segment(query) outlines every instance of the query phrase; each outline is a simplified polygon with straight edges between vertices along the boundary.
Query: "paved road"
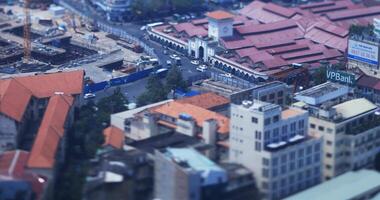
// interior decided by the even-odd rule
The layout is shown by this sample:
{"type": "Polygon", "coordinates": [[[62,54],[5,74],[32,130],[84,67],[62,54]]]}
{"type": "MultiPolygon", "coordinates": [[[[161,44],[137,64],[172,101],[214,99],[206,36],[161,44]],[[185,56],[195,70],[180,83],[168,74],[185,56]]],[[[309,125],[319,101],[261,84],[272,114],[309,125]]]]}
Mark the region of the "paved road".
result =
{"type": "MultiPolygon", "coordinates": [[[[146,37],[146,31],[141,31],[141,26],[133,23],[127,23],[123,24],[117,23],[112,23],[104,19],[104,16],[100,16],[98,11],[92,8],[87,0],[83,0],[80,2],[74,2],[74,4],[72,0],[63,0],[89,17],[103,23],[108,24],[114,27],[123,29],[130,35],[138,39],[142,42],[153,48],[155,53],[164,67],[167,60],[175,61],[168,56],[176,52],[170,50],[168,55],[164,55],[164,48],[159,44],[155,42],[150,40],[146,37]]],[[[196,70],[197,66],[192,64],[190,59],[185,56],[180,56],[182,64],[181,69],[184,79],[188,80],[198,76],[198,77],[203,73],[208,73],[213,72],[218,74],[223,72],[215,68],[210,68],[205,72],[200,72],[196,70]]],[[[147,80],[146,78],[120,87],[125,95],[126,93],[128,98],[131,102],[135,102],[135,97],[139,96],[144,91],[147,80]]],[[[115,87],[96,93],[96,100],[106,96],[111,95],[115,87]]]]}

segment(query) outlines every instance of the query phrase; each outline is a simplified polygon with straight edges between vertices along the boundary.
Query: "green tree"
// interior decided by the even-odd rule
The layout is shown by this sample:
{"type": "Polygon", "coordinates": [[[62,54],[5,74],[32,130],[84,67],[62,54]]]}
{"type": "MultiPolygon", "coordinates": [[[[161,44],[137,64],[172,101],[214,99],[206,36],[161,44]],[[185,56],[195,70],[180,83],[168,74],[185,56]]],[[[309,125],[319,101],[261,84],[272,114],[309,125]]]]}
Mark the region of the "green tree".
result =
{"type": "Polygon", "coordinates": [[[137,98],[137,102],[138,106],[141,106],[157,102],[167,99],[167,95],[168,93],[162,82],[160,80],[157,75],[152,75],[150,76],[149,76],[146,87],[146,91],[137,98]]]}
{"type": "Polygon", "coordinates": [[[175,90],[176,89],[180,89],[186,91],[187,89],[187,85],[183,78],[182,74],[180,70],[177,66],[173,66],[168,72],[168,73],[166,77],[166,87],[167,91],[175,90]]]}
{"type": "Polygon", "coordinates": [[[313,80],[315,85],[318,85],[323,83],[327,81],[327,79],[326,75],[327,71],[326,66],[321,66],[313,75],[313,80]]]}

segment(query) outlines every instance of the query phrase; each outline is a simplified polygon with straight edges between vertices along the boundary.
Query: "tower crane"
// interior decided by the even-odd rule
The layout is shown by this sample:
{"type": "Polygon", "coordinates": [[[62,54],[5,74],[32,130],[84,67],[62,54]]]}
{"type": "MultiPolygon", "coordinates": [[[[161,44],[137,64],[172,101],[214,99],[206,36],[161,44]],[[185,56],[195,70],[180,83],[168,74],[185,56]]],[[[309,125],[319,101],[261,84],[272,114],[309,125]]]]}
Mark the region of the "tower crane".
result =
{"type": "Polygon", "coordinates": [[[25,18],[24,22],[23,33],[23,39],[24,37],[23,43],[24,55],[23,59],[24,63],[28,63],[30,60],[31,53],[31,49],[30,30],[30,12],[29,10],[30,0],[23,0],[24,4],[24,8],[23,6],[25,18]]]}

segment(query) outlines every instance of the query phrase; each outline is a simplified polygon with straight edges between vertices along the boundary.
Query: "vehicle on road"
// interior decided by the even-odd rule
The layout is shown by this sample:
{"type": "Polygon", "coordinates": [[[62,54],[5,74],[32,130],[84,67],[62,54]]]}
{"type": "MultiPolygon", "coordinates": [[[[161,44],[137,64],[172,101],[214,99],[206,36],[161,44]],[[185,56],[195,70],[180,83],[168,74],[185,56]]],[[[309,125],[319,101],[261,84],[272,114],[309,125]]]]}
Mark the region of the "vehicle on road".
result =
{"type": "Polygon", "coordinates": [[[167,60],[166,62],[167,66],[171,66],[172,64],[171,60],[167,60]]]}
{"type": "Polygon", "coordinates": [[[174,60],[175,60],[175,64],[178,66],[182,64],[181,59],[180,57],[175,57],[174,60]]]}
{"type": "Polygon", "coordinates": [[[93,93],[87,93],[84,95],[84,99],[91,99],[96,97],[97,96],[93,93]]]}
{"type": "Polygon", "coordinates": [[[163,52],[165,55],[168,55],[168,50],[165,49],[163,52]]]}
{"type": "Polygon", "coordinates": [[[205,72],[207,70],[207,66],[205,65],[201,65],[197,67],[196,70],[201,72],[205,72]]]}
{"type": "Polygon", "coordinates": [[[169,56],[170,58],[175,59],[179,57],[178,55],[174,54],[173,54],[169,56]]]}
{"type": "Polygon", "coordinates": [[[199,65],[200,61],[199,63],[199,60],[192,60],[191,63],[195,65],[199,65]]]}
{"type": "Polygon", "coordinates": [[[221,74],[221,76],[228,78],[232,78],[232,75],[229,73],[224,73],[226,74],[221,74]]]}

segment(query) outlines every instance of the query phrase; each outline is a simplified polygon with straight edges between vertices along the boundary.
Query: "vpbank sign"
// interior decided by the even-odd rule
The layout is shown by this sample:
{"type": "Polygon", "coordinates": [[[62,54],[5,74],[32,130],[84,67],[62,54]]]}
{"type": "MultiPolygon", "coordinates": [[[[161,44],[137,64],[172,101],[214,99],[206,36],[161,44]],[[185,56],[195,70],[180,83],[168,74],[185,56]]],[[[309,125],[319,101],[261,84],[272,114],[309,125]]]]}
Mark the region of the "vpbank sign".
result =
{"type": "Polygon", "coordinates": [[[326,73],[327,79],[334,82],[338,82],[344,84],[351,85],[355,85],[355,75],[345,72],[336,70],[328,69],[327,69],[326,73]]]}

